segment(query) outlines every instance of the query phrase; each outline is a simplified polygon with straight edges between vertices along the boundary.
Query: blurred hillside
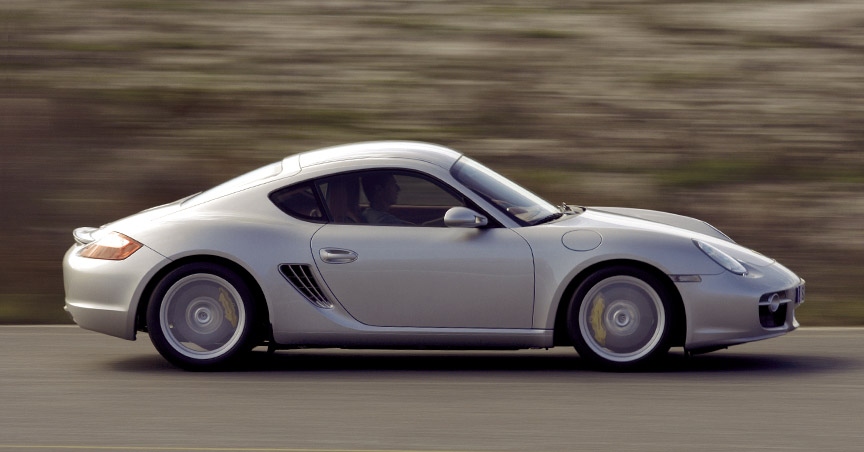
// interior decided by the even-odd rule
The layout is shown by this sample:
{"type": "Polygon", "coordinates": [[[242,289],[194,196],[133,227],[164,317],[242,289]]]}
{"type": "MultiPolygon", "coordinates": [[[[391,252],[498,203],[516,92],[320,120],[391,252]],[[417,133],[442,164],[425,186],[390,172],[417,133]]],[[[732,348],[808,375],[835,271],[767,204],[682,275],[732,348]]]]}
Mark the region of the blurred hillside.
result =
{"type": "Polygon", "coordinates": [[[243,172],[299,151],[347,142],[384,139],[422,140],[448,145],[492,166],[555,203],[614,205],[664,210],[705,219],[741,243],[776,258],[808,280],[808,300],[798,314],[803,324],[864,325],[864,30],[864,2],[859,0],[779,1],[618,0],[602,1],[351,1],[5,0],[0,5],[0,75],[0,182],[2,190],[0,268],[0,322],[65,322],[60,262],[76,226],[94,226],[196,192],[243,172]]]}

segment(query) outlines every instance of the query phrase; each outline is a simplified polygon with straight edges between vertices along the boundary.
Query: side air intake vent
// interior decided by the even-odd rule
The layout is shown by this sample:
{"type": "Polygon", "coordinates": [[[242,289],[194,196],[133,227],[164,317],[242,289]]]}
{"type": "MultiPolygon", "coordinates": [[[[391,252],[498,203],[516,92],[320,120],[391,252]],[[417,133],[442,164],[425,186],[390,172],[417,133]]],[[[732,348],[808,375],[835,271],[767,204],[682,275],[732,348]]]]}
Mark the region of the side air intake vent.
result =
{"type": "Polygon", "coordinates": [[[327,299],[313,275],[308,265],[300,264],[284,264],[280,266],[280,271],[286,278],[298,291],[304,295],[306,299],[314,305],[321,308],[329,309],[333,308],[332,302],[327,299]]]}

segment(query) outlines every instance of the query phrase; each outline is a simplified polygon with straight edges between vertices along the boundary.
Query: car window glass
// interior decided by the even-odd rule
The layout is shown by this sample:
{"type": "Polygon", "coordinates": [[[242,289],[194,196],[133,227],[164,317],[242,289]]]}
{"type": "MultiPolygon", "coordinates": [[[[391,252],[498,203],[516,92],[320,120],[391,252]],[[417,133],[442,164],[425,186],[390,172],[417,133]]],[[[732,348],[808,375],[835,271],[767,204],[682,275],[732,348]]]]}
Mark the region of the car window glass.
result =
{"type": "MultiPolygon", "coordinates": [[[[361,195],[359,174],[354,173],[347,174],[330,177],[319,181],[318,186],[328,213],[330,218],[334,223],[343,224],[359,224],[364,223],[360,209],[361,195]]],[[[368,204],[364,197],[363,202],[368,204]]]]}
{"type": "Polygon", "coordinates": [[[560,214],[559,209],[534,194],[475,161],[463,156],[452,168],[451,172],[457,180],[523,226],[535,224],[549,218],[550,215],[560,214]]]}
{"type": "Polygon", "coordinates": [[[303,183],[303,184],[287,187],[273,192],[270,196],[271,201],[284,212],[294,217],[305,220],[316,222],[325,222],[326,218],[317,196],[311,183],[303,183]]]}
{"type": "Polygon", "coordinates": [[[278,175],[280,174],[283,168],[282,161],[278,161],[239,176],[201,193],[187,199],[183,203],[192,202],[198,203],[201,202],[206,202],[226,195],[234,192],[244,187],[278,175]]]}
{"type": "Polygon", "coordinates": [[[318,185],[332,222],[340,224],[364,224],[398,226],[444,227],[443,217],[447,210],[453,207],[466,205],[461,198],[442,186],[430,179],[415,173],[395,170],[377,170],[344,174],[319,180],[318,185]]]}

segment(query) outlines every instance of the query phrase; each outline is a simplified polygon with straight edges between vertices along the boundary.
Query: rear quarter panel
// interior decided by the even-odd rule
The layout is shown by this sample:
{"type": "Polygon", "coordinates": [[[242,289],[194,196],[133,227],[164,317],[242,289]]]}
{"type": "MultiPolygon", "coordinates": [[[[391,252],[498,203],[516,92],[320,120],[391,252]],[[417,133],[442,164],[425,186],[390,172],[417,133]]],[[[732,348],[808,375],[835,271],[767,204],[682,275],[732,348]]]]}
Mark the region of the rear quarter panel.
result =
{"type": "MultiPolygon", "coordinates": [[[[321,225],[297,220],[280,211],[267,197],[268,189],[250,190],[186,209],[157,220],[136,224],[134,228],[119,231],[134,238],[167,258],[164,266],[181,259],[197,256],[213,256],[229,260],[245,269],[256,281],[265,295],[269,310],[272,314],[279,303],[297,299],[297,293],[285,280],[279,270],[279,265],[285,263],[314,264],[310,248],[310,238],[321,225]]],[[[134,310],[140,300],[133,300],[134,310]]],[[[140,283],[145,286],[149,281],[145,280],[140,283]]]]}

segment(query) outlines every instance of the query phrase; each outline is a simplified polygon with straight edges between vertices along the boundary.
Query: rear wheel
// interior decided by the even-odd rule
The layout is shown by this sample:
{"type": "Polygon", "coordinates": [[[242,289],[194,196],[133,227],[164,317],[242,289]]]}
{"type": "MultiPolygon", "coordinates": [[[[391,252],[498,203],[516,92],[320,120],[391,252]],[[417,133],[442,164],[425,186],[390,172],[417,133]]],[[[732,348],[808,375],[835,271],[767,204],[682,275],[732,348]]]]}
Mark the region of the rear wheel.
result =
{"type": "Polygon", "coordinates": [[[169,361],[182,368],[190,370],[202,370],[215,368],[232,362],[250,350],[254,345],[252,326],[257,324],[255,305],[251,291],[245,281],[235,273],[225,267],[209,263],[190,263],[169,272],[157,285],[148,305],[147,320],[151,340],[158,351],[169,361]]]}
{"type": "Polygon", "coordinates": [[[618,266],[600,270],[587,278],[577,289],[570,303],[568,311],[568,332],[580,356],[595,365],[610,369],[631,369],[657,359],[668,352],[675,318],[669,291],[653,274],[638,268],[618,266]]]}

